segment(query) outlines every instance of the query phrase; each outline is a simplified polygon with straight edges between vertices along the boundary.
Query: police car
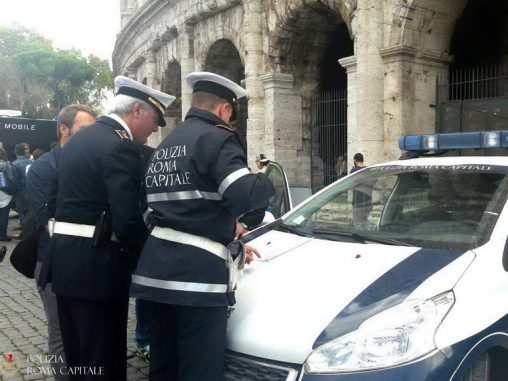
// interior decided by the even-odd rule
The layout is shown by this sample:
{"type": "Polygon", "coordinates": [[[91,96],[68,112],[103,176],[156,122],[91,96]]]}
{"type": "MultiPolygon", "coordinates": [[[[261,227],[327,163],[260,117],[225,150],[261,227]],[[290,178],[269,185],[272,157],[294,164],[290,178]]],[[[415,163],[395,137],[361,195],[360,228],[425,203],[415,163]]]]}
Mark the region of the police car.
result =
{"type": "MultiPolygon", "coordinates": [[[[425,380],[492,381],[508,379],[508,207],[508,157],[498,156],[420,157],[369,166],[330,185],[275,221],[248,234],[244,239],[259,250],[263,257],[244,269],[238,284],[237,302],[228,322],[226,368],[226,380],[379,381],[421,381],[425,380]]],[[[508,147],[508,132],[420,135],[400,138],[400,149],[420,154],[458,148],[491,148],[508,147]]]]}

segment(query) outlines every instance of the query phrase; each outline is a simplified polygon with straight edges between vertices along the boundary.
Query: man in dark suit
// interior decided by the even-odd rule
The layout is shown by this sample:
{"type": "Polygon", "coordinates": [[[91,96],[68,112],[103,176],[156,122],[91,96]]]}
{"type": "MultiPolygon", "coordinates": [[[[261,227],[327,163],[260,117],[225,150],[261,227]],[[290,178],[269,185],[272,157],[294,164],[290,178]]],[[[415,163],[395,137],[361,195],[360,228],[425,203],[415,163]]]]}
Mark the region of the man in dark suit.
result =
{"type": "Polygon", "coordinates": [[[65,359],[58,318],[56,295],[51,290],[51,282],[48,278],[50,259],[48,254],[49,244],[48,223],[49,219],[55,217],[56,197],[58,189],[58,169],[63,146],[81,129],[96,122],[96,115],[89,106],[73,104],[63,108],[58,116],[57,133],[59,140],[58,145],[49,152],[41,156],[29,169],[26,180],[27,198],[33,210],[38,238],[37,253],[37,264],[35,272],[36,285],[43,304],[47,319],[48,331],[48,353],[54,361],[50,361],[55,369],[54,380],[67,380],[68,376],[61,374],[60,369],[65,366],[65,359]]]}
{"type": "Polygon", "coordinates": [[[175,98],[120,75],[115,79],[116,95],[109,116],[99,118],[95,124],[77,133],[63,149],[59,171],[59,183],[56,206],[51,267],[52,287],[56,295],[64,348],[69,370],[80,369],[79,380],[84,379],[126,380],[126,337],[128,302],[128,292],[133,268],[148,233],[140,211],[141,193],[141,174],[144,168],[138,144],[145,144],[149,135],[165,124],[163,116],[166,108],[175,98]]]}

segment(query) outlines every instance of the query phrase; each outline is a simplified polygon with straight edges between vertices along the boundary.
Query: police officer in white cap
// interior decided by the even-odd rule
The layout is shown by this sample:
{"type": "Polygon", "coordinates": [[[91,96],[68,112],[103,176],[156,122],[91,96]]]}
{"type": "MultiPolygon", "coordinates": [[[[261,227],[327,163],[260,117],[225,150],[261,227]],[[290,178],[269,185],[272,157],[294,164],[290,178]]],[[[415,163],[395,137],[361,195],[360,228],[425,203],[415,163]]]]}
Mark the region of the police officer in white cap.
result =
{"type": "MultiPolygon", "coordinates": [[[[152,211],[148,220],[154,228],[144,247],[132,278],[131,295],[145,300],[151,317],[150,368],[150,380],[207,381],[222,380],[228,307],[235,303],[234,289],[228,281],[228,252],[226,247],[234,238],[237,218],[266,204],[275,189],[264,174],[253,174],[247,167],[246,156],[239,137],[228,124],[236,114],[238,99],[247,96],[245,90],[233,82],[213,73],[199,72],[189,74],[186,78],[187,84],[193,89],[192,106],[183,122],[159,145],[149,163],[145,179],[148,203],[152,211]]],[[[248,248],[248,254],[252,255],[252,248],[248,248]]]]}
{"type": "Polygon", "coordinates": [[[142,158],[140,146],[145,144],[149,135],[165,124],[163,116],[167,106],[174,101],[175,97],[152,89],[126,77],[120,76],[115,79],[116,93],[109,116],[100,117],[95,124],[78,132],[63,149],[59,169],[59,188],[57,196],[54,228],[50,228],[53,242],[51,265],[52,288],[57,295],[59,315],[65,354],[69,368],[88,369],[88,373],[80,375],[79,380],[97,379],[99,374],[103,380],[126,380],[126,341],[128,294],[131,277],[139,253],[148,234],[140,211],[141,180],[147,158],[142,158]]]}

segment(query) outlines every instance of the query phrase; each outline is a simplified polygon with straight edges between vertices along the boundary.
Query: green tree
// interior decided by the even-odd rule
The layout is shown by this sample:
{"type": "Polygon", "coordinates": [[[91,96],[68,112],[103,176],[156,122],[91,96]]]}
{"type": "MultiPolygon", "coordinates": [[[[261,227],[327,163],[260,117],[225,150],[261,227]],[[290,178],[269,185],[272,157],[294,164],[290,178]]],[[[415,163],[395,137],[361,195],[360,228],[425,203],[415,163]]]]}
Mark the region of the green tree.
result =
{"type": "Polygon", "coordinates": [[[78,50],[55,50],[50,41],[32,31],[22,27],[0,28],[0,109],[5,107],[21,109],[25,116],[40,118],[54,117],[63,106],[73,103],[86,103],[98,108],[105,96],[106,91],[113,87],[113,75],[107,61],[92,55],[85,59],[78,50]]]}
{"type": "Polygon", "coordinates": [[[13,27],[0,27],[0,57],[12,58],[22,52],[37,50],[54,50],[51,41],[38,34],[35,32],[20,25],[14,24],[13,27]]]}
{"type": "Polygon", "coordinates": [[[85,85],[93,80],[94,74],[93,68],[88,64],[86,60],[71,51],[32,51],[18,54],[14,60],[17,68],[26,82],[32,84],[42,84],[49,88],[52,92],[52,98],[47,100],[53,108],[58,110],[67,104],[86,100],[85,85]]]}
{"type": "Polygon", "coordinates": [[[92,81],[87,84],[87,91],[89,95],[91,105],[98,107],[104,99],[108,90],[112,91],[114,88],[113,81],[114,83],[113,73],[109,66],[109,62],[91,54],[88,58],[88,63],[94,70],[92,81]]]}

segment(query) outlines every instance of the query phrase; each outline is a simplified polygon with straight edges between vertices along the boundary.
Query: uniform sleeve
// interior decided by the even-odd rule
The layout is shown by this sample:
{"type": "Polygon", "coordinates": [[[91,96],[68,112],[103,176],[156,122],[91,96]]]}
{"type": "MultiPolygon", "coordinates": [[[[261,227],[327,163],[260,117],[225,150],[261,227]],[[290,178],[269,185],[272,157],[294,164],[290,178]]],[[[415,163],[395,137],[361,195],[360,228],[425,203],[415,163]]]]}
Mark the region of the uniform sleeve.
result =
{"type": "Polygon", "coordinates": [[[140,252],[148,235],[148,231],[143,221],[140,211],[141,185],[141,175],[142,171],[140,154],[132,142],[128,141],[123,141],[118,144],[107,154],[102,158],[103,174],[103,180],[106,185],[112,215],[113,231],[120,241],[126,245],[130,252],[137,254],[140,252]]]}
{"type": "Polygon", "coordinates": [[[268,201],[267,201],[263,203],[259,209],[256,209],[243,215],[238,221],[244,224],[249,228],[253,228],[261,224],[265,216],[265,212],[268,207],[268,201]]]}
{"type": "Polygon", "coordinates": [[[275,192],[275,189],[270,181],[264,174],[260,173],[255,174],[251,172],[247,166],[245,155],[243,149],[237,141],[231,136],[223,144],[216,160],[213,172],[218,186],[218,192],[221,196],[225,207],[233,217],[237,218],[246,213],[262,207],[275,192]]]}
{"type": "Polygon", "coordinates": [[[49,213],[47,207],[49,200],[52,186],[56,178],[57,175],[48,162],[39,160],[33,164],[27,174],[26,182],[27,198],[33,208],[36,222],[38,228],[46,225],[49,218],[49,213]]]}

